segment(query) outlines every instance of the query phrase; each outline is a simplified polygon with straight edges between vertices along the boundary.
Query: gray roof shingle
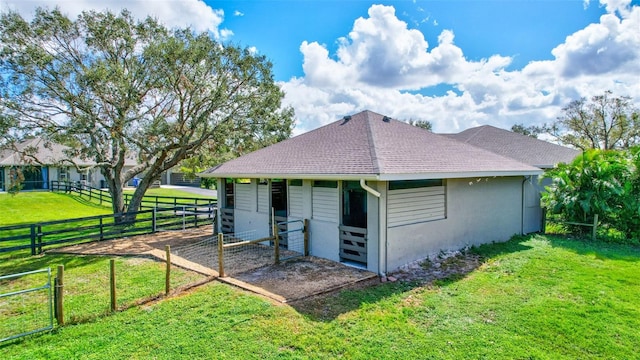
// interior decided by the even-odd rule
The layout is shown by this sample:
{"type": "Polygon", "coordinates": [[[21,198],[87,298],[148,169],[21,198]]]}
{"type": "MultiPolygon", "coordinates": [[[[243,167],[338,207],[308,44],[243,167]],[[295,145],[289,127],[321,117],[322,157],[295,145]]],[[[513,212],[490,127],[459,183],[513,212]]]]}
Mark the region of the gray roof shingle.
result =
{"type": "Polygon", "coordinates": [[[252,177],[321,178],[346,179],[389,180],[486,176],[529,175],[541,173],[540,169],[452,139],[407,124],[370,111],[364,111],[314,130],[245,155],[212,168],[199,175],[206,177],[230,177],[235,178],[252,177]]]}
{"type": "Polygon", "coordinates": [[[466,130],[457,134],[448,134],[447,136],[462,142],[485,149],[500,155],[512,158],[521,162],[544,169],[553,168],[559,163],[569,163],[582,152],[578,150],[558,145],[513,132],[488,125],[484,125],[466,130]]]}
{"type": "MultiPolygon", "coordinates": [[[[53,142],[48,142],[39,136],[34,138],[28,139],[16,144],[17,152],[12,149],[3,149],[0,153],[0,166],[17,166],[24,165],[31,160],[43,165],[51,165],[62,166],[63,162],[65,166],[72,165],[69,161],[64,162],[62,161],[69,158],[64,152],[69,147],[53,142]],[[21,156],[21,152],[30,152],[26,159],[21,156]]],[[[73,162],[79,166],[89,166],[96,165],[94,161],[77,158],[72,158],[73,162]]],[[[128,157],[125,161],[125,166],[133,166],[137,164],[136,160],[128,157]]]]}

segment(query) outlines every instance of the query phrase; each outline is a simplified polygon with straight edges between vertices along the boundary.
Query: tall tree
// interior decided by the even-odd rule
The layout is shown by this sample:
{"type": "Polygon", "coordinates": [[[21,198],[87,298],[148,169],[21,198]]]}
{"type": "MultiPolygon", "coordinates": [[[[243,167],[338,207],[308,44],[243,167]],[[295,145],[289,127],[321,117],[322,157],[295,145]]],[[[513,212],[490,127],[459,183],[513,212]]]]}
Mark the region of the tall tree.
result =
{"type": "Polygon", "coordinates": [[[621,148],[628,148],[640,143],[640,120],[638,110],[633,108],[629,97],[613,97],[611,91],[606,91],[603,95],[593,96],[589,102],[584,98],[573,101],[563,109],[564,114],[558,118],[552,129],[553,135],[557,136],[561,142],[583,149],[600,149],[605,150],[621,148]]]}
{"type": "Polygon", "coordinates": [[[93,160],[104,176],[112,196],[114,212],[133,211],[137,209],[146,190],[165,171],[206,149],[221,152],[256,146],[251,135],[273,134],[289,136],[293,123],[293,110],[281,108],[282,92],[273,79],[270,62],[246,49],[218,43],[206,34],[196,34],[188,29],[169,30],[150,17],[138,22],[126,10],[119,13],[88,11],[71,20],[58,10],[38,9],[32,21],[28,22],[15,12],[3,13],[0,17],[0,79],[5,82],[0,99],[0,112],[20,121],[21,129],[70,146],[69,159],[76,157],[93,160]],[[123,186],[136,175],[141,179],[129,205],[126,209],[123,198],[123,186]],[[124,165],[128,159],[135,159],[137,164],[131,168],[124,165]]]}
{"type": "Polygon", "coordinates": [[[539,135],[548,131],[548,128],[546,124],[539,126],[534,125],[526,126],[523,124],[515,124],[511,127],[511,131],[516,133],[534,138],[538,138],[539,135]]]}
{"type": "Polygon", "coordinates": [[[427,120],[416,120],[410,119],[408,122],[410,125],[418,127],[424,129],[428,131],[432,131],[432,123],[427,120]]]}

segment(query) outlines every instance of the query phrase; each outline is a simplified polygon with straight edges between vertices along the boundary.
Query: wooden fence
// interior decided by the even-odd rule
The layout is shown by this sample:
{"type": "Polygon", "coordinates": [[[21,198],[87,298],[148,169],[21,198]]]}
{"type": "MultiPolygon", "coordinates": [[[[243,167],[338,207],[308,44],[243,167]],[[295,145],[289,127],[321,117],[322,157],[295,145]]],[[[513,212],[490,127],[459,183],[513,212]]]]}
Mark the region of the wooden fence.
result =
{"type": "Polygon", "coordinates": [[[543,208],[543,214],[542,218],[543,222],[542,227],[543,233],[546,233],[546,228],[548,222],[566,225],[573,225],[587,227],[591,227],[591,237],[594,242],[596,239],[598,226],[599,224],[599,219],[598,214],[594,214],[593,222],[591,223],[570,222],[568,221],[559,220],[547,214],[546,209],[543,208]]]}
{"type": "MultiPolygon", "coordinates": [[[[207,206],[216,206],[217,202],[215,199],[194,197],[179,197],[167,196],[145,195],[138,210],[158,208],[169,207],[176,207],[180,205],[207,206]]],[[[101,204],[104,202],[111,203],[111,195],[108,191],[73,182],[51,181],[50,187],[51,191],[58,192],[64,192],[69,193],[97,202],[101,204]]],[[[124,201],[126,207],[131,201],[133,195],[124,193],[124,201]]]]}
{"type": "Polygon", "coordinates": [[[30,249],[32,255],[40,254],[47,248],[51,248],[62,244],[91,242],[117,238],[125,236],[138,235],[153,233],[159,229],[166,230],[174,230],[192,228],[214,223],[215,207],[212,205],[181,205],[176,207],[161,208],[141,211],[79,218],[0,227],[0,253],[30,249]]]}

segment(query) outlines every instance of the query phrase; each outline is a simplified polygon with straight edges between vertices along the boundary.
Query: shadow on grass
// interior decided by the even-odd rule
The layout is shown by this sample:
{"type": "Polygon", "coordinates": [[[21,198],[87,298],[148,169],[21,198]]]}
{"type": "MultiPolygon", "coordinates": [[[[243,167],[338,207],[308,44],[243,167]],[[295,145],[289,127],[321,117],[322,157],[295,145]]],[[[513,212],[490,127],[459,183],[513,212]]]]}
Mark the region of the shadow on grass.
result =
{"type": "Polygon", "coordinates": [[[544,235],[551,246],[559,248],[563,248],[574,252],[581,255],[591,255],[600,260],[618,260],[634,262],[640,261],[640,246],[636,245],[620,244],[613,243],[596,240],[596,241],[586,238],[571,237],[559,235],[544,235]]]}
{"type": "Polygon", "coordinates": [[[106,201],[103,201],[101,205],[99,201],[97,198],[90,199],[87,197],[82,197],[82,196],[65,193],[66,194],[60,194],[68,197],[82,205],[91,207],[99,209],[111,209],[111,203],[106,201]]]}

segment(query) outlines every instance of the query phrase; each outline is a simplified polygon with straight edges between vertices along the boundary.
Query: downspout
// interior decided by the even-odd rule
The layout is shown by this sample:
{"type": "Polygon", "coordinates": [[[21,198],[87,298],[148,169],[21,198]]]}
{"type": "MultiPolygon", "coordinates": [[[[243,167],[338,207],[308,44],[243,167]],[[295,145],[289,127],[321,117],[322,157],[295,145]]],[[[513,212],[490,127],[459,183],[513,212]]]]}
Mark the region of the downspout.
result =
{"type": "Polygon", "coordinates": [[[372,188],[367,185],[365,180],[364,179],[360,179],[360,186],[366,191],[374,196],[378,198],[380,198],[381,194],[379,192],[372,188]]]}

